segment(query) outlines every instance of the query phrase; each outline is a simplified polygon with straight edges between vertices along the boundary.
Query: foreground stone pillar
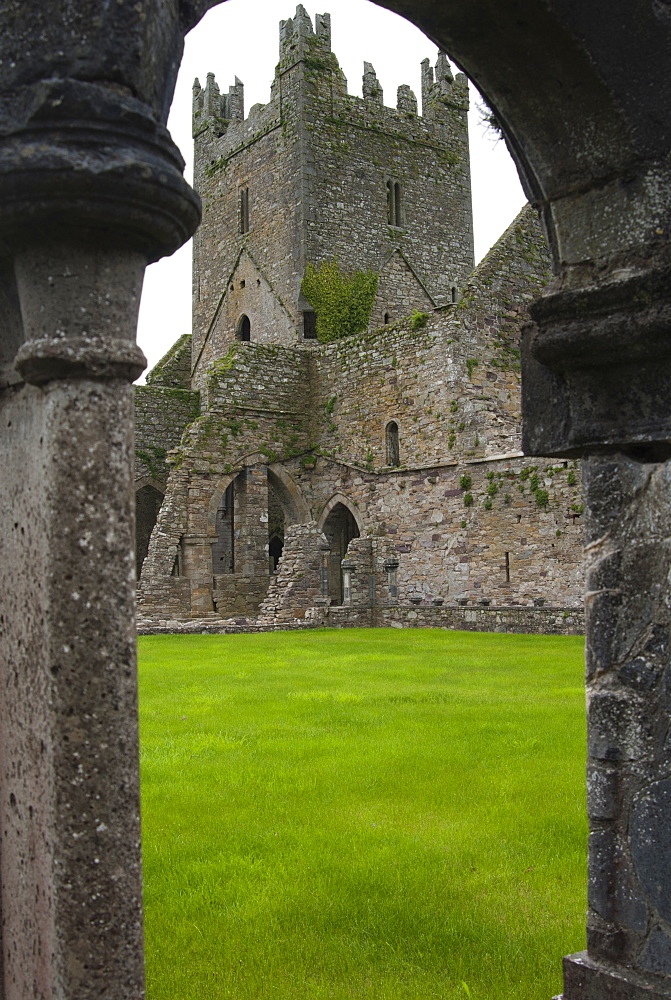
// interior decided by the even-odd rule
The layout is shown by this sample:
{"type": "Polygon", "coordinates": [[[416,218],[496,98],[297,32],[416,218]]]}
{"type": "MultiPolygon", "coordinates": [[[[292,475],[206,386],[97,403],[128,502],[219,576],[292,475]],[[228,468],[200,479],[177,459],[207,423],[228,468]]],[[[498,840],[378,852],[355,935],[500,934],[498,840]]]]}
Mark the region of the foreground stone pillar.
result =
{"type": "Polygon", "coordinates": [[[1,1000],[140,1000],[144,996],[134,614],[133,381],[145,364],[135,342],[136,319],[145,264],[179,247],[198,224],[198,202],[182,178],[183,161],[163,126],[185,29],[176,2],[161,3],[159,36],[152,31],[160,12],[149,18],[141,4],[92,0],[70,4],[66,16],[49,15],[38,0],[0,4],[0,455],[0,816],[1,1000]]]}
{"type": "Polygon", "coordinates": [[[142,369],[142,355],[127,336],[135,324],[144,267],[143,256],[60,245],[20,254],[16,261],[17,286],[27,337],[17,359],[17,368],[29,383],[0,393],[1,457],[5,495],[0,510],[0,536],[2,540],[2,658],[0,668],[0,817],[3,849],[0,858],[5,1000],[31,997],[128,998],[143,996],[139,796],[137,758],[132,497],[133,426],[130,379],[142,369]]]}
{"type": "Polygon", "coordinates": [[[586,528],[587,583],[588,787],[588,811],[590,816],[588,951],[565,959],[564,1000],[639,1000],[671,997],[671,862],[668,849],[671,836],[671,786],[668,737],[671,697],[669,657],[671,642],[671,463],[643,464],[622,456],[589,458],[584,464],[584,488],[588,516],[586,528]]]}

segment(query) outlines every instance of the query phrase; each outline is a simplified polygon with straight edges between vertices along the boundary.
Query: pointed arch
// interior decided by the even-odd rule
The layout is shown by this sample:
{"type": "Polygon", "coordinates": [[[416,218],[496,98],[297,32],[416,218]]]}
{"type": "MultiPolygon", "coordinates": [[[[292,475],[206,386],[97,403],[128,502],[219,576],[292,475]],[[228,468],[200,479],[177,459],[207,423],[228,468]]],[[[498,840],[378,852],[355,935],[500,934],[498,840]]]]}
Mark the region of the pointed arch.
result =
{"type": "Polygon", "coordinates": [[[269,484],[273,487],[284,507],[287,523],[296,524],[304,524],[311,520],[311,511],[298,484],[283,466],[278,463],[274,463],[268,467],[269,484]]]}
{"type": "Polygon", "coordinates": [[[340,493],[336,493],[330,499],[323,508],[318,519],[318,527],[321,532],[329,515],[336,506],[340,504],[347,508],[352,515],[355,521],[360,534],[364,535],[364,522],[361,514],[357,506],[351,499],[340,493]]]}

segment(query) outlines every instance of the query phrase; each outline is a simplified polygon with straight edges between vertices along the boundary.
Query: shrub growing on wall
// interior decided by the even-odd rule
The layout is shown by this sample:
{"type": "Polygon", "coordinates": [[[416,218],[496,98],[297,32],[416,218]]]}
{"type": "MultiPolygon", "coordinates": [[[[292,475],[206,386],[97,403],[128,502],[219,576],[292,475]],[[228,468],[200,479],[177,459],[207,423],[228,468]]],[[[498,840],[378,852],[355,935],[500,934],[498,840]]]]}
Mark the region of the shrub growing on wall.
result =
{"type": "Polygon", "coordinates": [[[330,342],[346,336],[362,332],[367,328],[377,287],[378,276],[374,271],[343,273],[335,257],[323,262],[318,269],[313,263],[307,265],[301,287],[302,293],[315,310],[317,339],[321,342],[330,342]]]}

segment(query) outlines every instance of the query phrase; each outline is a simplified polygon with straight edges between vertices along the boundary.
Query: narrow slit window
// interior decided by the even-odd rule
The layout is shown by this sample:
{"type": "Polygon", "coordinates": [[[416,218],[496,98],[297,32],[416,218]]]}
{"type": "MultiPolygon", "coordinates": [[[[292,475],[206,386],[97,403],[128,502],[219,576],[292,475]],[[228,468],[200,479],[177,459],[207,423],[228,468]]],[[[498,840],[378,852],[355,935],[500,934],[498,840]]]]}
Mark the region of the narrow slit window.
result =
{"type": "Polygon", "coordinates": [[[510,583],[510,557],[509,552],[505,552],[505,560],[504,564],[505,574],[505,579],[506,583],[510,583]]]}
{"type": "Polygon", "coordinates": [[[399,182],[395,182],[394,187],[394,204],[395,226],[402,226],[402,219],[403,215],[402,210],[402,194],[401,185],[399,182]]]}
{"type": "Polygon", "coordinates": [[[400,228],[403,224],[403,197],[402,186],[399,181],[386,180],[387,215],[388,224],[400,228]]]}
{"type": "Polygon", "coordinates": [[[249,190],[247,186],[239,188],[239,211],[240,233],[245,234],[249,232],[250,225],[249,216],[249,190]]]}
{"type": "Polygon", "coordinates": [[[385,433],[386,441],[387,463],[388,466],[396,467],[400,466],[399,435],[398,425],[394,420],[387,424],[385,433]]]}
{"type": "Polygon", "coordinates": [[[452,303],[456,303],[457,299],[457,290],[455,286],[453,286],[451,290],[451,299],[452,303]]]}

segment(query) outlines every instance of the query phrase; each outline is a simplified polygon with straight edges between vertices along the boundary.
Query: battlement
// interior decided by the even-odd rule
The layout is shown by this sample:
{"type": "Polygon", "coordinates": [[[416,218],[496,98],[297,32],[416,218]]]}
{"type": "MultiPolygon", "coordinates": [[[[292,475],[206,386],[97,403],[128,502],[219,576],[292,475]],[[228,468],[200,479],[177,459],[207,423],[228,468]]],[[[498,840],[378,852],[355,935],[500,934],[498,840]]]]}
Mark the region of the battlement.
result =
{"type": "Polygon", "coordinates": [[[453,105],[464,109],[468,109],[468,84],[466,76],[462,73],[453,76],[446,53],[440,50],[434,70],[428,58],[424,59],[421,64],[422,72],[421,84],[422,88],[422,116],[426,118],[433,118],[440,117],[442,111],[446,105],[453,105]]]}
{"type": "MultiPolygon", "coordinates": [[[[254,129],[264,127],[279,114],[280,100],[287,109],[296,82],[299,88],[306,79],[312,86],[312,93],[317,96],[328,91],[329,101],[338,96],[351,114],[356,105],[375,115],[379,107],[385,126],[392,126],[388,116],[401,112],[407,124],[409,118],[425,119],[431,125],[449,121],[453,110],[466,111],[468,107],[468,83],[463,73],[453,76],[446,53],[440,51],[434,68],[427,57],[422,63],[422,114],[418,115],[418,100],[411,88],[405,84],[398,87],[395,108],[385,107],[383,90],[372,63],[364,62],[362,99],[348,95],[346,79],[331,48],[331,16],[327,13],[315,15],[315,27],[305,8],[299,4],[293,17],[279,22],[279,62],[277,66],[268,105],[256,105],[251,111],[249,125],[254,129]]],[[[244,109],[244,86],[237,77],[227,93],[221,93],[213,73],[208,73],[205,87],[196,79],[193,90],[193,137],[223,136],[231,125],[247,124],[244,109]]],[[[247,130],[232,129],[233,142],[243,141],[247,130]]]]}
{"type": "Polygon", "coordinates": [[[216,134],[223,134],[230,123],[234,121],[240,122],[244,120],[244,84],[235,76],[235,82],[229,89],[228,94],[222,94],[213,73],[209,72],[207,76],[205,88],[201,87],[198,78],[194,79],[192,112],[193,116],[193,133],[195,138],[205,125],[209,125],[216,134]]]}
{"type": "Polygon", "coordinates": [[[315,30],[313,30],[312,22],[305,8],[300,3],[296,9],[294,17],[281,21],[279,26],[280,62],[301,58],[307,45],[313,51],[316,45],[326,53],[331,53],[331,17],[329,13],[315,15],[315,30]]]}

